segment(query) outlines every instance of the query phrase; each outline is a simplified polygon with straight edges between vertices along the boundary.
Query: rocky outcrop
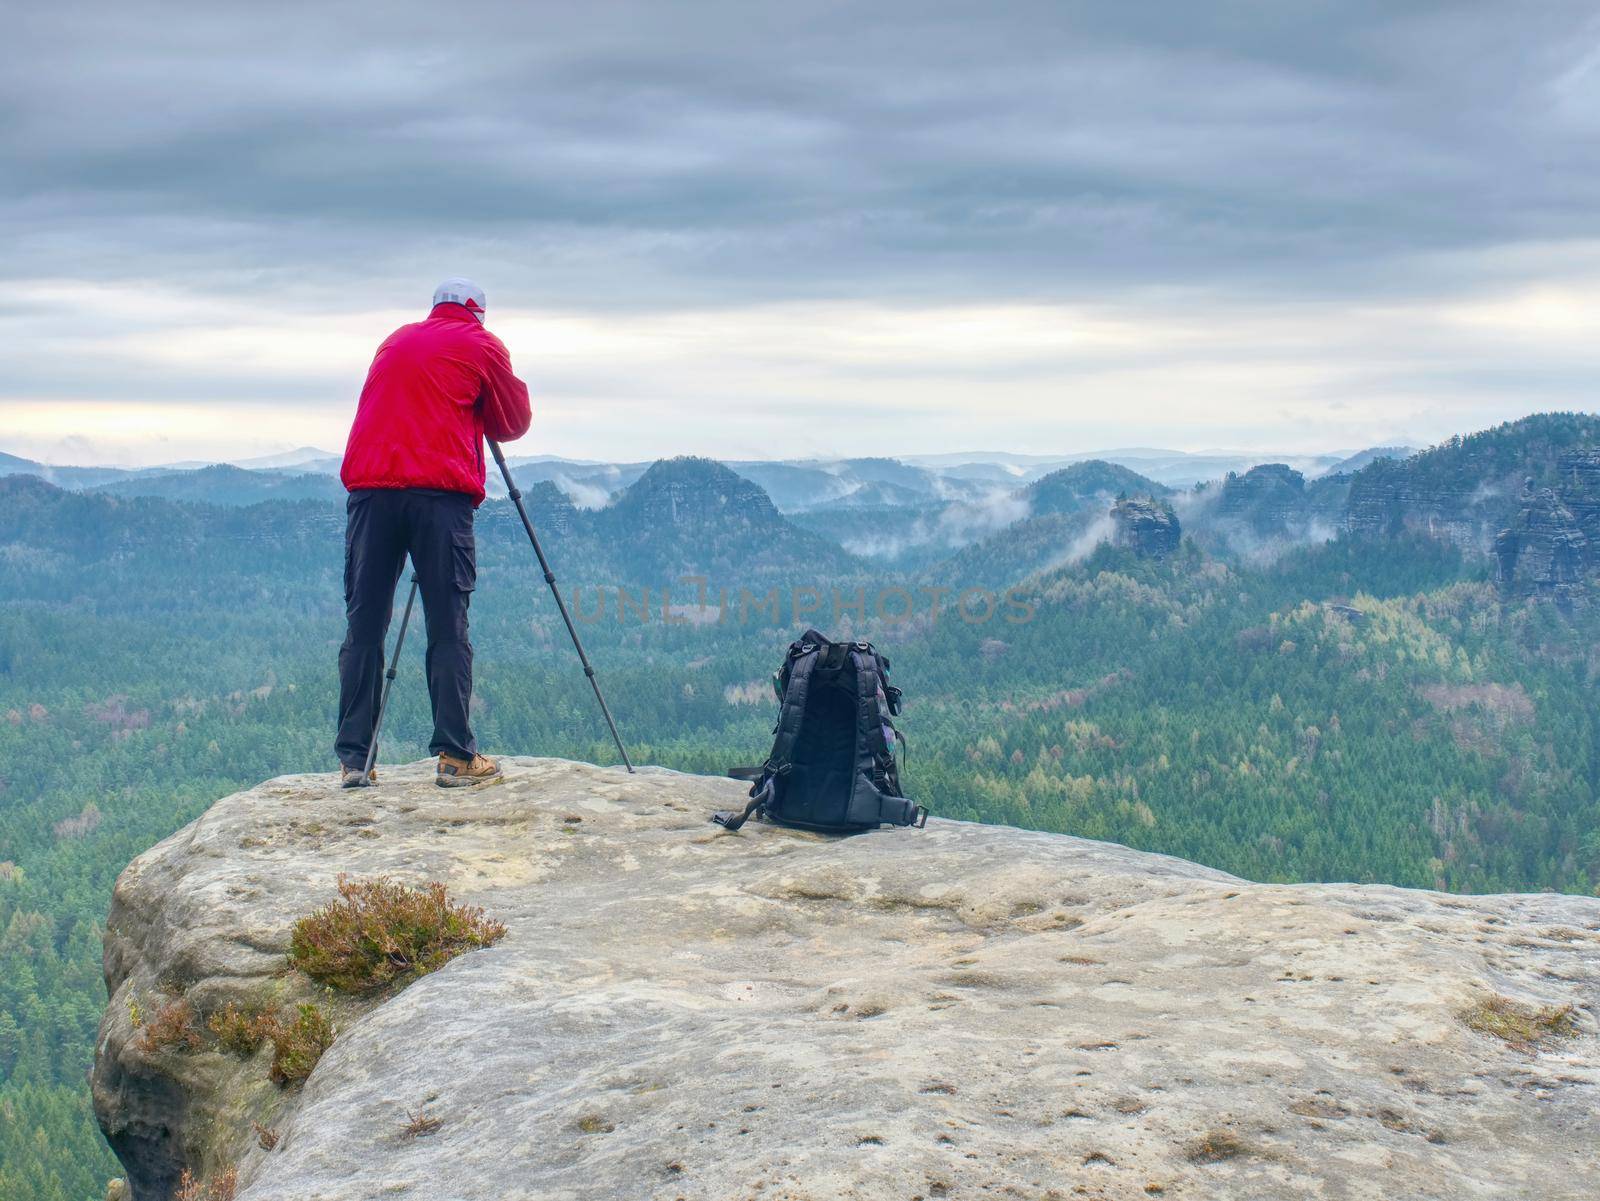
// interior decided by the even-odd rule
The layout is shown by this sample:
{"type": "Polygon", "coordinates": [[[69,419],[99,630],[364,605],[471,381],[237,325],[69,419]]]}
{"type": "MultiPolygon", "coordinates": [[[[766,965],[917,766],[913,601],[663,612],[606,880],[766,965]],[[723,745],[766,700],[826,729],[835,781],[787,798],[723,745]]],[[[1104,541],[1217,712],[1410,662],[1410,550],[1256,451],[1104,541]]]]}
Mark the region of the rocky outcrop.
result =
{"type": "Polygon", "coordinates": [[[837,543],[796,526],[783,517],[760,486],[709,459],[682,457],[656,462],[610,506],[587,515],[589,528],[627,577],[669,587],[684,575],[704,575],[719,584],[750,583],[756,577],[814,580],[847,574],[858,565],[837,543]]]}
{"type": "Polygon", "coordinates": [[[1258,561],[1269,561],[1300,543],[1327,541],[1336,532],[1352,477],[1334,474],[1307,483],[1302,473],[1280,462],[1259,465],[1242,474],[1230,472],[1222,481],[1197,489],[1183,509],[1188,535],[1206,549],[1258,561]]]}
{"type": "Polygon", "coordinates": [[[1416,478],[1404,463],[1381,459],[1354,476],[1346,504],[1343,526],[1352,534],[1366,538],[1385,538],[1407,533],[1420,533],[1452,544],[1470,553],[1484,554],[1490,550],[1506,504],[1504,485],[1498,481],[1488,482],[1468,472],[1442,481],[1431,476],[1416,478]]]}
{"type": "MultiPolygon", "coordinates": [[[[1600,533],[1600,416],[1571,413],[1539,414],[1464,437],[1455,437],[1402,461],[1380,458],[1353,475],[1344,516],[1344,528],[1357,537],[1382,538],[1417,533],[1448,542],[1473,555],[1521,553],[1498,537],[1509,528],[1516,532],[1522,511],[1539,489],[1552,488],[1558,501],[1571,510],[1591,545],[1600,533]]],[[[1533,513],[1535,524],[1554,515],[1533,513]]],[[[1512,573],[1527,579],[1533,567],[1512,573]]],[[[1536,557],[1543,540],[1535,536],[1536,557]]]]}
{"type": "Polygon", "coordinates": [[[1142,557],[1163,558],[1177,550],[1181,541],[1181,528],[1178,518],[1169,506],[1148,498],[1119,497],[1110,512],[1112,523],[1112,540],[1116,546],[1132,550],[1142,557]]]}
{"type": "Polygon", "coordinates": [[[656,528],[681,527],[695,528],[735,517],[757,524],[777,524],[780,519],[777,510],[763,489],[713,460],[687,456],[655,462],[605,513],[623,524],[640,524],[656,528]]]}
{"type": "Polygon", "coordinates": [[[1562,455],[1558,461],[1556,487],[1564,505],[1571,511],[1578,527],[1592,547],[1600,547],[1600,450],[1585,450],[1562,455]]]}
{"type": "Polygon", "coordinates": [[[1526,480],[1519,496],[1517,511],[1509,526],[1499,532],[1494,541],[1497,583],[1508,595],[1550,598],[1565,606],[1589,603],[1600,564],[1600,452],[1586,451],[1564,455],[1559,459],[1554,487],[1540,487],[1532,477],[1526,480]]]}
{"type": "Polygon", "coordinates": [[[1497,584],[1509,594],[1546,596],[1568,606],[1581,600],[1587,592],[1586,579],[1590,569],[1591,550],[1572,510],[1563,504],[1553,489],[1530,489],[1524,492],[1521,506],[1512,525],[1498,534],[1494,546],[1497,584]]]}
{"type": "Polygon", "coordinates": [[[1261,535],[1281,533],[1303,520],[1305,513],[1305,482],[1303,474],[1282,463],[1257,465],[1242,475],[1231,472],[1224,478],[1218,509],[1219,517],[1242,522],[1261,535]]]}
{"type": "MultiPolygon", "coordinates": [[[[536,529],[542,537],[564,538],[573,534],[578,522],[577,509],[566,495],[551,481],[537,480],[522,488],[524,504],[536,529]]],[[[480,508],[476,520],[480,535],[505,536],[514,544],[525,538],[519,517],[511,503],[504,500],[493,500],[480,508]]]]}
{"type": "Polygon", "coordinates": [[[1309,482],[1305,489],[1304,512],[1308,530],[1315,529],[1325,539],[1336,532],[1344,516],[1353,476],[1342,473],[1330,473],[1309,482]]]}
{"type": "Polygon", "coordinates": [[[1558,896],[1463,897],[1379,887],[1254,885],[1183,861],[1063,836],[946,821],[841,840],[754,824],[730,835],[705,820],[744,794],[740,784],[647,769],[636,776],[562,761],[510,759],[505,782],[463,795],[433,788],[428,764],[384,770],[379,788],[341,792],[329,776],[286,776],[219,802],[202,818],[132,862],[118,882],[106,932],[107,1007],[93,1080],[96,1112],[141,1201],[165,1200],[184,1166],[211,1182],[235,1170],[238,1201],[719,1199],[1104,1198],[1588,1198],[1600,1168],[1599,900],[1558,896]],[[286,967],[290,923],[331,897],[339,874],[441,882],[509,927],[507,937],[377,1001],[328,1002],[286,967]],[[266,1050],[245,1061],[214,1046],[149,1048],[131,1018],[184,999],[199,1020],[223,1006],[304,996],[334,1005],[338,1036],[301,1087],[282,1089],[267,1078],[266,1050]]]}

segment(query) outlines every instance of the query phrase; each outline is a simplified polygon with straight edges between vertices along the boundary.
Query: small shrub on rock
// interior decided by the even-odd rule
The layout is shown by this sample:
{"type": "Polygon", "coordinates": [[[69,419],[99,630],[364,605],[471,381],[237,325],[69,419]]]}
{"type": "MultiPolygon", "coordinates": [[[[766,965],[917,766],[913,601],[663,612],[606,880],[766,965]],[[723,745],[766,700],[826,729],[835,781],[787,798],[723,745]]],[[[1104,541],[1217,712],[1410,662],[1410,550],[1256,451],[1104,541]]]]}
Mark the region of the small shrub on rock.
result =
{"type": "Polygon", "coordinates": [[[194,1051],[200,1049],[202,1042],[200,1031],[195,1027],[193,1009],[186,1000],[178,999],[163,1006],[141,1027],[140,1046],[146,1052],[168,1049],[183,1051],[194,1051]]]}
{"type": "Polygon", "coordinates": [[[271,1072],[272,1080],[281,1085],[295,1084],[306,1079],[335,1038],[335,1029],[328,1015],[315,1004],[306,1003],[298,1006],[296,1018],[291,1022],[275,1021],[268,1036],[274,1045],[274,1057],[271,1072]]]}
{"type": "Polygon", "coordinates": [[[270,1040],[279,1023],[277,1010],[274,1006],[255,1013],[248,1013],[240,1009],[236,1003],[229,1002],[225,1008],[212,1014],[208,1021],[208,1026],[222,1048],[244,1058],[250,1058],[266,1042],[270,1040]]]}
{"type": "Polygon", "coordinates": [[[237,1169],[229,1167],[204,1185],[186,1169],[181,1177],[174,1201],[234,1201],[237,1189],[237,1169]]]}
{"type": "Polygon", "coordinates": [[[443,1120],[429,1113],[425,1104],[412,1111],[407,1111],[406,1116],[407,1120],[401,1131],[401,1137],[405,1139],[413,1139],[430,1135],[438,1131],[443,1125],[443,1120]]]}
{"type": "Polygon", "coordinates": [[[293,965],[315,980],[339,991],[356,994],[374,992],[403,976],[428,974],[466,951],[491,946],[506,934],[505,926],[486,917],[482,909],[451,902],[441,882],[415,889],[387,878],[353,881],[340,877],[338,899],[294,925],[289,956],[293,965]]]}

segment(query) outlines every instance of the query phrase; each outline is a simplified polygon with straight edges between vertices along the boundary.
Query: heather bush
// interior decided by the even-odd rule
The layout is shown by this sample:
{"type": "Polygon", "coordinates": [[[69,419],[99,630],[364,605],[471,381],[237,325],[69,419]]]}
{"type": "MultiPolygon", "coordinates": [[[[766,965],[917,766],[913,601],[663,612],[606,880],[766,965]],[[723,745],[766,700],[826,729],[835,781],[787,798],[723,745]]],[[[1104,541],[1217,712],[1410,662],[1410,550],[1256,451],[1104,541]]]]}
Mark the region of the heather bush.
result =
{"type": "Polygon", "coordinates": [[[187,1169],[183,1172],[174,1201],[234,1201],[237,1189],[237,1169],[230,1166],[204,1185],[187,1169]]]}
{"type": "Polygon", "coordinates": [[[384,878],[356,881],[339,878],[339,898],[294,925],[289,956],[292,964],[317,981],[342,992],[357,994],[373,992],[402,977],[425,975],[466,951],[491,946],[505,936],[505,926],[486,917],[481,909],[450,902],[443,884],[435,882],[418,889],[384,878]]]}
{"type": "Polygon", "coordinates": [[[160,1008],[151,1019],[141,1027],[140,1045],[147,1052],[166,1049],[197,1051],[202,1045],[201,1034],[194,1024],[193,1009],[186,1000],[179,999],[170,1002],[160,1008]]]}
{"type": "Polygon", "coordinates": [[[242,1010],[232,1001],[223,1009],[212,1014],[208,1021],[208,1027],[224,1049],[244,1058],[252,1056],[262,1044],[270,1040],[278,1025],[278,1010],[273,1006],[251,1014],[242,1010]]]}
{"type": "Polygon", "coordinates": [[[297,1083],[308,1077],[325,1051],[334,1041],[336,1031],[328,1015],[315,1004],[305,1003],[298,1006],[295,1019],[291,1022],[275,1021],[268,1036],[274,1047],[274,1057],[271,1072],[272,1080],[281,1085],[297,1083]]]}

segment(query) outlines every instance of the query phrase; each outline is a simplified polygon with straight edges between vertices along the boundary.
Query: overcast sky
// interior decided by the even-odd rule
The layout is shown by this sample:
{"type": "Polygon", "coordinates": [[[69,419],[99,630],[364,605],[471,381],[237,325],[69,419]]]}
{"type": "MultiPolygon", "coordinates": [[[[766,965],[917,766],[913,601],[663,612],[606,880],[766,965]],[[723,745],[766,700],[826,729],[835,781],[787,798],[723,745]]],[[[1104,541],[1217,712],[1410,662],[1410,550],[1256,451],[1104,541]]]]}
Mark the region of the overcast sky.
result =
{"type": "Polygon", "coordinates": [[[1309,450],[1432,440],[1545,408],[1594,408],[1600,352],[1600,23],[1594,3],[1287,2],[739,2],[139,4],[66,2],[13,7],[0,51],[0,449],[55,461],[148,462],[251,455],[308,443],[339,450],[372,349],[398,323],[419,318],[439,277],[466,273],[487,289],[491,322],[535,392],[535,428],[520,450],[622,460],[693,451],[732,458],[985,449],[1060,452],[1129,445],[1309,450]]]}

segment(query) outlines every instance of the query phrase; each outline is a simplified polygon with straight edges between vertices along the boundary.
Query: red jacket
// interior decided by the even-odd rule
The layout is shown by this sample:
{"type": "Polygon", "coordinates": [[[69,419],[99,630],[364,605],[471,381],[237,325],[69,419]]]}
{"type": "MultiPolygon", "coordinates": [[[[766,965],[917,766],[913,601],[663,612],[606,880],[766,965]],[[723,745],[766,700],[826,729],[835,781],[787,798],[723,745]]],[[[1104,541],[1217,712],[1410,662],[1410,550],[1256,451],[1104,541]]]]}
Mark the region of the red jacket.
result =
{"type": "Polygon", "coordinates": [[[445,302],[434,307],[426,320],[398,328],[378,349],[361,393],[342,462],[341,479],[347,489],[388,488],[428,488],[468,493],[480,505],[485,495],[484,435],[502,443],[520,438],[529,428],[531,416],[528,388],[513,373],[506,346],[461,305],[445,302]]]}

